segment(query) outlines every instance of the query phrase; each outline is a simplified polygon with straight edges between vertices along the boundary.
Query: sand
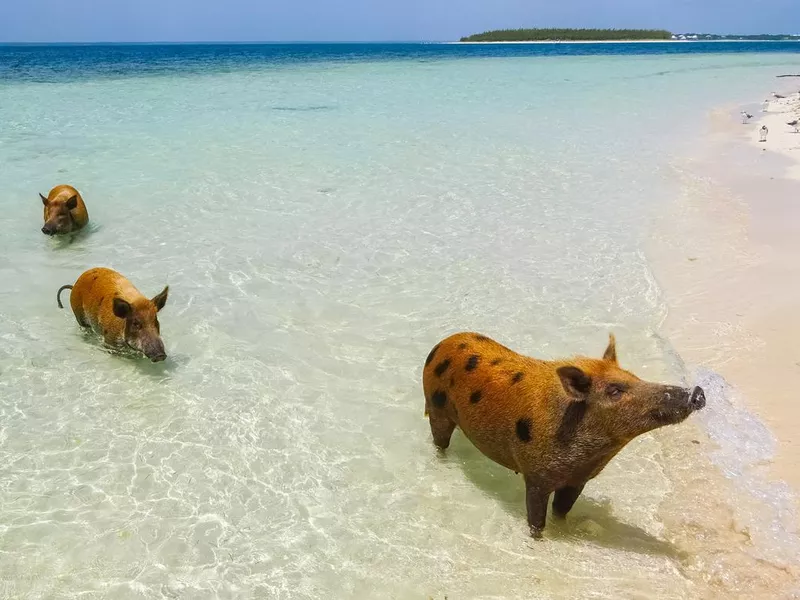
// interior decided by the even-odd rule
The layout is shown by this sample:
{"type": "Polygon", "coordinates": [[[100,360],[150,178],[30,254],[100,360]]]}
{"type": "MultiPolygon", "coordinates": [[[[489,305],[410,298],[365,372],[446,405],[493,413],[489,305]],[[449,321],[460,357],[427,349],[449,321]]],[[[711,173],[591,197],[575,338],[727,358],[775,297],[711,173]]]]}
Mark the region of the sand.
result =
{"type": "MultiPolygon", "coordinates": [[[[656,274],[670,310],[662,329],[690,368],[705,367],[720,373],[734,389],[733,402],[750,410],[769,427],[776,439],[774,458],[756,467],[767,479],[787,481],[796,491],[800,491],[800,324],[800,142],[800,136],[786,122],[800,117],[800,95],[787,92],[785,100],[769,96],[769,104],[745,106],[755,118],[743,125],[739,112],[744,107],[728,107],[712,113],[707,139],[695,148],[694,156],[674,166],[685,194],[660,217],[652,247],[656,274]],[[764,124],[770,129],[766,142],[760,143],[758,129],[764,124]]],[[[787,78],[780,85],[800,87],[800,79],[787,78]]]]}

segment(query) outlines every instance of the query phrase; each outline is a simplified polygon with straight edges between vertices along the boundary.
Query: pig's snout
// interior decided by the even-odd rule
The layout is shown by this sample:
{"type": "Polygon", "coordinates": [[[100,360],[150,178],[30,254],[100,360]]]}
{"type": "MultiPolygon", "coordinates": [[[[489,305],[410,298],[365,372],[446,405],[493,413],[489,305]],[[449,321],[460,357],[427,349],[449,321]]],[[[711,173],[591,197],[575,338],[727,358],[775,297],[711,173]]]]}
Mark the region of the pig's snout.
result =
{"type": "Polygon", "coordinates": [[[684,409],[688,407],[691,411],[699,410],[703,408],[706,402],[704,392],[701,387],[687,388],[670,386],[665,388],[663,398],[667,405],[679,409],[684,409]]]}
{"type": "Polygon", "coordinates": [[[700,410],[705,407],[706,403],[705,395],[703,389],[699,387],[695,387],[690,393],[689,398],[689,404],[692,410],[700,410]]]}
{"type": "Polygon", "coordinates": [[[673,386],[665,386],[657,397],[658,407],[653,411],[652,416],[660,425],[681,422],[691,414],[703,408],[706,403],[704,391],[700,387],[688,388],[673,386]]]}
{"type": "Polygon", "coordinates": [[[155,363],[164,361],[167,357],[163,343],[160,339],[148,345],[145,349],[145,354],[151,361],[155,363]]]}
{"type": "Polygon", "coordinates": [[[46,225],[42,227],[41,231],[46,235],[51,236],[55,234],[55,229],[48,225],[46,225]]]}

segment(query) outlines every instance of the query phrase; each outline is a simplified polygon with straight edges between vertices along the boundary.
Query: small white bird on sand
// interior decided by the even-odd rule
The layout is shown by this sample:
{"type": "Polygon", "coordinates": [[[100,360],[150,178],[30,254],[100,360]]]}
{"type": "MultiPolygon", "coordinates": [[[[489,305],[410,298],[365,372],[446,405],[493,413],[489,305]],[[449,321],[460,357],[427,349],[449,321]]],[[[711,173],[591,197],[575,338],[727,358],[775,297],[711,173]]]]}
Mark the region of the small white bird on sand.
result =
{"type": "Polygon", "coordinates": [[[745,111],[741,111],[742,121],[742,123],[746,124],[753,116],[753,115],[748,113],[745,111]]]}
{"type": "Polygon", "coordinates": [[[800,120],[796,119],[786,123],[788,125],[794,128],[794,133],[799,133],[800,131],[800,120]]]}
{"type": "Polygon", "coordinates": [[[762,142],[766,142],[768,133],[768,129],[766,125],[762,125],[762,126],[759,131],[760,135],[760,137],[759,141],[762,142]]]}

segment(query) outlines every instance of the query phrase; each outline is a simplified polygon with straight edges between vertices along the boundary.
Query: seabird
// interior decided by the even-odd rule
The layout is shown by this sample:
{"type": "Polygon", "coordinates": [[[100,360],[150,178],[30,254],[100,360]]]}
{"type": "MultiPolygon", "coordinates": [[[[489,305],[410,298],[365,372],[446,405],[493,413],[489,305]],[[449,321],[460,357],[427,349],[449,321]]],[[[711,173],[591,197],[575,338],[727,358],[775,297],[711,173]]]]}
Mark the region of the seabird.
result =
{"type": "Polygon", "coordinates": [[[759,131],[760,131],[760,142],[766,142],[768,131],[768,129],[766,125],[762,125],[762,126],[759,131]]]}
{"type": "Polygon", "coordinates": [[[747,123],[753,116],[753,115],[746,112],[747,111],[742,111],[741,114],[743,123],[747,123]]]}
{"type": "Polygon", "coordinates": [[[800,120],[796,119],[786,123],[788,125],[794,128],[795,132],[796,133],[800,132],[800,120]]]}
{"type": "Polygon", "coordinates": [[[777,99],[783,99],[786,97],[783,95],[778,94],[774,92],[772,93],[773,97],[775,97],[777,99]]]}

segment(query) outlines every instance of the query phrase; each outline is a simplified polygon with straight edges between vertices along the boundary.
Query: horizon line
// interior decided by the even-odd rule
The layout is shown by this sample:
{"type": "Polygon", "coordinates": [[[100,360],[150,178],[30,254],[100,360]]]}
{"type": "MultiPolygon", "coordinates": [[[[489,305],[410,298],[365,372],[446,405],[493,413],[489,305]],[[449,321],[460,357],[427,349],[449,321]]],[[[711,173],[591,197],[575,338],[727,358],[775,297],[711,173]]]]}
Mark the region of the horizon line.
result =
{"type": "MultiPolygon", "coordinates": [[[[120,46],[151,45],[321,45],[328,44],[332,45],[406,44],[447,44],[462,41],[458,39],[386,40],[182,40],[116,41],[101,40],[95,41],[0,41],[0,46],[107,46],[116,45],[120,46]]],[[[744,34],[718,34],[710,33],[696,34],[672,33],[673,36],[690,35],[708,35],[748,37],[761,35],[798,37],[800,34],[772,33],[744,34]]],[[[570,40],[538,40],[537,43],[570,43],[570,40]]],[[[752,42],[767,41],[800,41],[796,39],[790,40],[743,40],[752,42]]],[[[676,40],[668,39],[657,39],[651,41],[668,43],[676,40]]],[[[597,44],[608,40],[596,40],[597,44]]],[[[686,40],[702,42],[707,40],[686,40]]]]}
{"type": "Polygon", "coordinates": [[[208,45],[215,44],[238,45],[261,45],[332,44],[431,44],[446,43],[459,40],[312,40],[243,40],[154,40],[150,41],[34,41],[16,42],[0,41],[0,46],[45,45],[208,45]]]}

